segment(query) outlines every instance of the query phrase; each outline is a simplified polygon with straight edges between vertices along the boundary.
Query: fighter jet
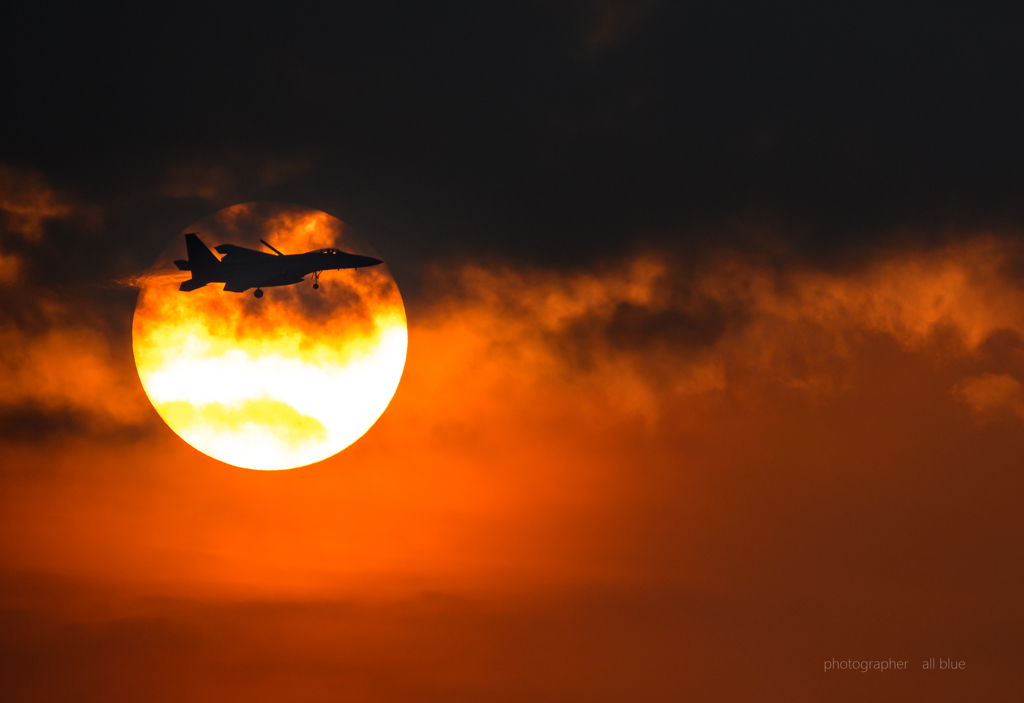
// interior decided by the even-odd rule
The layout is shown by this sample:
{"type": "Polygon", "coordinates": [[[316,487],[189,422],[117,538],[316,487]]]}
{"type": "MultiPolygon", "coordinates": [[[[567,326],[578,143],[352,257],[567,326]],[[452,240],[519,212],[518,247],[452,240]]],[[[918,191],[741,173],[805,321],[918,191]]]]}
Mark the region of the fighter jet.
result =
{"type": "Polygon", "coordinates": [[[244,292],[255,287],[254,297],[263,298],[263,288],[296,284],[305,280],[305,276],[313,275],[313,289],[319,289],[318,281],[322,271],[363,268],[383,263],[380,259],[347,253],[333,248],[321,249],[300,254],[285,255],[263,240],[259,240],[273,252],[272,254],[231,244],[222,244],[214,248],[224,257],[219,259],[193,232],[185,235],[188,259],[174,261],[178,269],[192,272],[192,278],[181,283],[179,290],[188,292],[212,283],[223,282],[225,292],[244,292]]]}

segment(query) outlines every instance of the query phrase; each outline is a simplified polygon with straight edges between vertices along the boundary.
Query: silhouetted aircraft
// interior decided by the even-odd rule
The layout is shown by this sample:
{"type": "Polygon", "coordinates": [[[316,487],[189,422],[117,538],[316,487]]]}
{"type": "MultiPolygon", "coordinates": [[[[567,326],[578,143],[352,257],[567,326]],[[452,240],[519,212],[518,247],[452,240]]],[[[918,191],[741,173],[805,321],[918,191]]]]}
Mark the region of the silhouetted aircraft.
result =
{"type": "Polygon", "coordinates": [[[191,291],[211,283],[224,282],[224,291],[243,292],[255,287],[255,298],[263,297],[262,288],[291,285],[305,280],[305,276],[312,274],[314,278],[313,289],[319,289],[318,281],[322,271],[370,267],[384,262],[376,258],[346,253],[337,249],[329,248],[291,255],[283,254],[265,241],[259,240],[275,253],[271,254],[230,244],[222,244],[214,248],[224,257],[220,259],[192,232],[185,235],[188,260],[175,260],[175,264],[180,270],[191,271],[193,278],[182,283],[179,290],[191,291]]]}

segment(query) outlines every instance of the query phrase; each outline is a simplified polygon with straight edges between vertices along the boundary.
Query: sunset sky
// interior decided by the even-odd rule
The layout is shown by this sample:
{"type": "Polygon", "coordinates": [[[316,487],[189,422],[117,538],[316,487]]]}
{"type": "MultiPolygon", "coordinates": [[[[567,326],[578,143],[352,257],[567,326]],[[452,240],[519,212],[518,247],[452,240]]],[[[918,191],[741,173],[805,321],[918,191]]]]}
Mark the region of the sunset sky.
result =
{"type": "MultiPolygon", "coordinates": [[[[618,0],[556,2],[172,7],[112,13],[21,4],[3,26],[0,126],[0,701],[509,701],[1012,701],[1024,690],[1024,137],[1024,52],[1018,15],[903,11],[881,4],[849,10],[618,0]],[[358,367],[397,392],[370,430],[344,435],[326,398],[370,423],[389,395],[353,402],[342,378],[290,429],[347,449],[289,471],[256,471],[221,462],[203,427],[236,426],[197,407],[257,398],[217,370],[245,368],[278,392],[256,350],[267,339],[289,339],[294,358],[323,370],[317,385],[369,349],[391,350],[387,370],[358,367]],[[323,291],[274,289],[262,301],[210,287],[186,294],[159,277],[190,226],[232,206],[256,202],[295,203],[273,230],[290,249],[364,241],[388,268],[325,274],[323,291]],[[825,671],[832,661],[908,661],[903,671],[825,671]],[[183,388],[165,374],[185,367],[209,380],[183,388]],[[930,658],[966,662],[963,671],[922,669],[930,658]],[[184,336],[199,334],[210,353],[189,356],[184,336]]],[[[238,434],[231,448],[256,466],[279,442],[238,434]]],[[[296,451],[294,466],[321,456],[296,451]]]]}

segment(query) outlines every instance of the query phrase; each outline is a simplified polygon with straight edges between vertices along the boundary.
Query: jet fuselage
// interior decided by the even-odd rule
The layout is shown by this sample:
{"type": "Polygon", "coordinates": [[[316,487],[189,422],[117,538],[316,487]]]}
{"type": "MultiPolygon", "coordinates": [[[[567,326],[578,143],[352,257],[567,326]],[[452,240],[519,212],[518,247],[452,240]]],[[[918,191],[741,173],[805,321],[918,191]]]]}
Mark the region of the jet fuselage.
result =
{"type": "Polygon", "coordinates": [[[185,234],[189,259],[175,262],[179,269],[192,271],[192,279],[181,284],[180,291],[190,291],[211,283],[225,283],[224,290],[231,292],[242,292],[256,287],[256,297],[262,297],[261,288],[290,285],[303,281],[307,275],[313,274],[317,280],[313,288],[319,288],[318,279],[321,272],[329,270],[354,269],[370,267],[384,262],[376,258],[347,253],[335,248],[327,248],[294,255],[283,254],[274,249],[275,255],[230,244],[223,244],[214,248],[224,256],[219,260],[194,233],[185,234]]]}

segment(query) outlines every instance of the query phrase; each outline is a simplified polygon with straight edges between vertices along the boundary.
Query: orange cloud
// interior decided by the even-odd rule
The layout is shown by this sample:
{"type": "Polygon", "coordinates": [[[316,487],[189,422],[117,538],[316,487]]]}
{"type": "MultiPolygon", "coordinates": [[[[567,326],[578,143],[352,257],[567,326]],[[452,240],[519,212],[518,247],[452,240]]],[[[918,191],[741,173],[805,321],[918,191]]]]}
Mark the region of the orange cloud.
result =
{"type": "Polygon", "coordinates": [[[20,331],[7,330],[0,333],[0,397],[8,407],[29,406],[56,412],[68,411],[84,415],[101,425],[137,425],[145,420],[145,401],[135,378],[123,367],[124,357],[118,358],[104,335],[87,327],[70,327],[50,330],[38,335],[27,335],[20,331]]]}
{"type": "Polygon", "coordinates": [[[8,284],[17,282],[19,278],[22,265],[20,257],[12,254],[5,254],[0,251],[0,284],[8,284]]]}
{"type": "Polygon", "coordinates": [[[979,376],[964,378],[952,391],[974,411],[979,414],[1009,412],[1024,419],[1024,393],[1020,382],[1008,374],[999,374],[987,373],[979,376]]]}
{"type": "Polygon", "coordinates": [[[931,253],[894,253],[850,273],[834,274],[795,266],[777,270],[726,253],[691,265],[658,255],[645,255],[620,268],[572,274],[469,267],[452,275],[437,271],[435,287],[450,290],[420,324],[442,337],[458,337],[458,355],[476,354],[493,365],[507,353],[520,374],[561,383],[582,384],[613,399],[613,406],[653,414],[658,401],[714,391],[743,392],[770,384],[819,391],[835,390],[843,381],[844,368],[866,336],[886,336],[909,352],[939,348],[962,359],[976,355],[985,342],[1002,331],[1024,336],[1024,292],[1010,274],[1017,248],[1010,242],[984,237],[931,253]]]}

